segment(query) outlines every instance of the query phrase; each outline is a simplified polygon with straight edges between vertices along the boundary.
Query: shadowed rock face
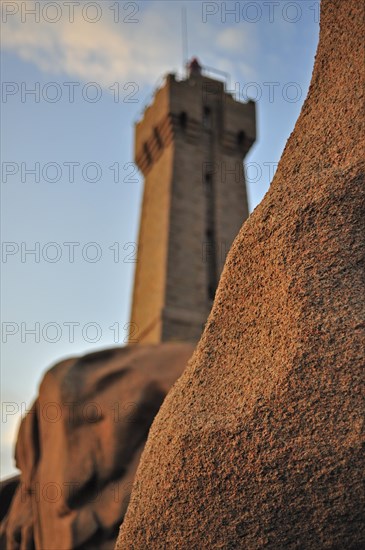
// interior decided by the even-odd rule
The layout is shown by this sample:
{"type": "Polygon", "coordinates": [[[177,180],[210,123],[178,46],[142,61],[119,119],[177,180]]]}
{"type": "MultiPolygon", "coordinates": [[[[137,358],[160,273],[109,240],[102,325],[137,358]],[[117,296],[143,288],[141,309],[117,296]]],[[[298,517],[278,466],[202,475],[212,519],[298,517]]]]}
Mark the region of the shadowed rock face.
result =
{"type": "Polygon", "coordinates": [[[135,481],[131,501],[116,546],[122,550],[224,548],[316,549],[321,548],[351,549],[364,547],[364,498],[360,483],[364,465],[361,450],[364,405],[360,392],[363,380],[364,318],[364,140],[364,50],[363,39],[364,3],[357,0],[322,0],[320,41],[309,93],[295,128],[287,144],[268,194],[243,226],[229,254],[212,311],[201,340],[186,370],[166,399],[150,431],[135,481]]]}
{"type": "Polygon", "coordinates": [[[14,476],[6,479],[0,482],[0,521],[2,521],[6,515],[15,492],[19,484],[20,478],[19,474],[14,476]]]}
{"type": "Polygon", "coordinates": [[[182,372],[194,349],[193,345],[173,343],[147,346],[130,346],[90,354],[78,359],[73,358],[59,363],[47,372],[40,386],[39,395],[30,412],[21,424],[16,447],[16,463],[21,472],[20,482],[13,498],[9,512],[1,526],[0,547],[12,550],[38,550],[105,549],[114,548],[119,526],[127,508],[132,483],[149,428],[168,390],[182,372]]]}

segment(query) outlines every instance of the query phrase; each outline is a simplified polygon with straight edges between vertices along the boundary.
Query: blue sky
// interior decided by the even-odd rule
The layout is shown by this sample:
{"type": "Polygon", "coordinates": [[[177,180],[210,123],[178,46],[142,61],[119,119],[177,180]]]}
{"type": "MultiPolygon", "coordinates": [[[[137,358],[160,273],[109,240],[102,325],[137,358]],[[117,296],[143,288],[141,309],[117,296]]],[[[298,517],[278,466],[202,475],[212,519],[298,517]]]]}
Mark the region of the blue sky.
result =
{"type": "Polygon", "coordinates": [[[298,116],[308,89],[318,38],[319,3],[314,0],[225,2],[173,1],[118,2],[105,0],[96,2],[39,2],[2,2],[2,135],[1,146],[2,168],[2,354],[1,359],[2,423],[1,478],[13,472],[12,449],[19,420],[34,398],[44,371],[63,357],[109,346],[122,345],[126,337],[135,264],[133,260],[144,181],[133,165],[133,125],[161,77],[168,72],[182,73],[181,7],[187,9],[189,57],[197,55],[202,64],[230,73],[228,88],[235,91],[236,99],[257,99],[258,138],[247,159],[248,192],[251,211],[262,199],[270,184],[273,163],[277,163],[298,116]]]}

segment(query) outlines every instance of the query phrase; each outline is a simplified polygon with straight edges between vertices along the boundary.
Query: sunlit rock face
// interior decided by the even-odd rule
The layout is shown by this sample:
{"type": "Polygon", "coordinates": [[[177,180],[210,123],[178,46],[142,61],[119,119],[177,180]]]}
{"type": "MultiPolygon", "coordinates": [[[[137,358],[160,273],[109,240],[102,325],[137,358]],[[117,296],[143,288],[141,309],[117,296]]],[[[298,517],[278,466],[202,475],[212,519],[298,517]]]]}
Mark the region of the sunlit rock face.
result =
{"type": "Polygon", "coordinates": [[[119,526],[127,509],[132,483],[151,423],[168,391],[183,370],[194,348],[191,344],[172,343],[155,345],[135,345],[103,351],[61,362],[47,372],[41,384],[37,400],[21,424],[16,447],[16,463],[22,474],[9,510],[1,526],[0,547],[12,550],[36,550],[105,549],[114,548],[119,526]]]}
{"type": "Polygon", "coordinates": [[[364,496],[360,482],[365,468],[361,450],[364,403],[360,393],[363,389],[365,208],[364,203],[364,3],[358,0],[322,0],[320,40],[308,96],[293,132],[288,141],[269,192],[243,226],[232,247],[221,278],[213,309],[192,360],[166,399],[152,427],[138,469],[130,503],[116,546],[122,550],[224,548],[316,549],[321,548],[352,549],[365,547],[364,518],[364,496]]]}

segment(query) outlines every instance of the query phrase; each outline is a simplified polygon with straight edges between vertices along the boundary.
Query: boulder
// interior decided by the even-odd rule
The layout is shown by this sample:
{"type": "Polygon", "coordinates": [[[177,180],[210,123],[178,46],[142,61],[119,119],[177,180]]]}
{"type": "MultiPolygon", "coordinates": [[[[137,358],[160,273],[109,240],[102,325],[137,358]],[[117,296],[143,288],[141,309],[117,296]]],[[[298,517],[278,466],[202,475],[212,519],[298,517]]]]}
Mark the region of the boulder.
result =
{"type": "Polygon", "coordinates": [[[0,521],[2,521],[7,513],[9,507],[20,481],[20,475],[15,475],[0,481],[0,521]]]}
{"type": "Polygon", "coordinates": [[[228,255],[211,314],[192,360],[165,400],[151,428],[136,475],[129,507],[120,531],[117,548],[125,550],[225,548],[356,549],[365,548],[363,475],[364,363],[363,359],[365,298],[364,263],[365,244],[364,155],[364,3],[358,0],[322,0],[319,44],[309,91],[297,123],[288,141],[268,193],[243,226],[228,255]]]}
{"type": "Polygon", "coordinates": [[[127,509],[132,482],[151,423],[169,389],[183,370],[194,348],[191,344],[167,343],[156,345],[134,345],[92,353],[80,358],[73,358],[60,362],[47,372],[40,386],[38,397],[31,410],[22,421],[16,445],[16,463],[21,472],[20,481],[8,512],[1,527],[1,547],[9,549],[69,550],[78,548],[97,549],[114,549],[119,526],[127,509]]]}

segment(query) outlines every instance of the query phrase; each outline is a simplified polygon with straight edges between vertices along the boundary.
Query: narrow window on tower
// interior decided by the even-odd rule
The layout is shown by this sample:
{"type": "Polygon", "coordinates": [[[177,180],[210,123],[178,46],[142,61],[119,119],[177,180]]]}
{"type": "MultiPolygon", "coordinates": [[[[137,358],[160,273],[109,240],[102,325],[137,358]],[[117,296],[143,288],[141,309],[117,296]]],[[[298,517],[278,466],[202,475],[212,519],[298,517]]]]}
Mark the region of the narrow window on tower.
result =
{"type": "Polygon", "coordinates": [[[211,128],[212,124],[211,123],[211,111],[210,107],[206,106],[204,106],[203,111],[203,126],[206,128],[211,128]]]}
{"type": "Polygon", "coordinates": [[[205,190],[208,195],[211,194],[212,190],[212,175],[210,172],[206,172],[208,173],[205,173],[205,190]]]}
{"type": "Polygon", "coordinates": [[[215,297],[215,287],[211,284],[209,284],[208,289],[208,294],[209,300],[213,301],[215,297]]]}
{"type": "Polygon", "coordinates": [[[148,146],[146,142],[144,145],[144,152],[146,157],[147,163],[148,165],[152,164],[152,159],[151,154],[148,146]]]}
{"type": "Polygon", "coordinates": [[[157,145],[158,149],[161,149],[163,145],[162,142],[161,137],[159,131],[157,127],[155,127],[154,130],[154,135],[157,145]]]}
{"type": "Polygon", "coordinates": [[[187,123],[187,116],[186,112],[181,112],[179,116],[179,121],[180,127],[184,132],[186,131],[187,123]]]}
{"type": "Polygon", "coordinates": [[[244,131],[239,131],[237,135],[237,144],[240,149],[242,148],[245,143],[246,138],[245,133],[244,131]]]}

